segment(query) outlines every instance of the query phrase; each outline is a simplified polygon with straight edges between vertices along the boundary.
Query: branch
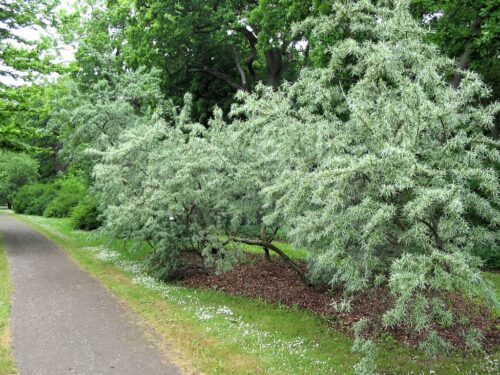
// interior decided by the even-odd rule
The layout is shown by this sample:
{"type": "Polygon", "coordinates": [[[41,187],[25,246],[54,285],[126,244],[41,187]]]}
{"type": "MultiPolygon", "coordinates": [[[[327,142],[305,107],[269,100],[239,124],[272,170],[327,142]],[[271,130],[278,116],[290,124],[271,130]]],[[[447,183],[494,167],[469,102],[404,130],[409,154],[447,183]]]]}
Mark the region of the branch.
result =
{"type": "Polygon", "coordinates": [[[237,69],[239,73],[241,78],[242,86],[244,87],[245,91],[248,91],[248,88],[246,75],[241,65],[239,53],[233,45],[231,47],[233,53],[233,57],[235,61],[237,69]]]}
{"type": "Polygon", "coordinates": [[[422,219],[418,220],[426,225],[430,230],[432,234],[434,237],[435,243],[437,248],[441,250],[443,249],[443,244],[442,240],[439,235],[438,230],[438,225],[434,218],[432,221],[432,223],[430,223],[422,219]]]}
{"type": "Polygon", "coordinates": [[[271,243],[266,241],[258,240],[229,236],[229,240],[235,242],[242,243],[250,245],[254,245],[269,249],[273,251],[279,255],[299,276],[304,283],[308,283],[304,273],[302,269],[285,253],[280,249],[276,246],[271,243]]]}
{"type": "Polygon", "coordinates": [[[249,71],[254,81],[257,81],[257,75],[253,66],[253,64],[257,57],[257,52],[256,45],[258,42],[257,38],[254,33],[249,30],[245,27],[242,27],[235,30],[244,35],[247,39],[249,43],[251,51],[250,56],[248,57],[246,62],[248,71],[249,71]]]}

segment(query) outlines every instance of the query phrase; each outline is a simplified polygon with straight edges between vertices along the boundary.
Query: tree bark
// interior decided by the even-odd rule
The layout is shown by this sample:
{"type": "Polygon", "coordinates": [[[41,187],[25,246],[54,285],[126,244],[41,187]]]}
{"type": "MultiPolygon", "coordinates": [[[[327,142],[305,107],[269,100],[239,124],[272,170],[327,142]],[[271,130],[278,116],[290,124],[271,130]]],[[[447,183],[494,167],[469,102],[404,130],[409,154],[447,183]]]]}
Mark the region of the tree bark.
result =
{"type": "Polygon", "coordinates": [[[266,247],[263,248],[264,250],[266,260],[271,261],[270,252],[269,254],[269,249],[266,247]]]}
{"type": "Polygon", "coordinates": [[[500,138],[500,113],[496,113],[498,114],[495,117],[495,127],[494,127],[492,136],[493,140],[498,141],[500,138]]]}
{"type": "Polygon", "coordinates": [[[247,39],[249,43],[251,51],[249,56],[246,61],[247,69],[255,83],[258,79],[253,64],[257,57],[257,51],[256,46],[258,42],[257,38],[254,33],[245,27],[242,27],[235,30],[244,35],[247,39]]]}
{"type": "Polygon", "coordinates": [[[241,64],[240,57],[235,47],[233,46],[232,45],[233,58],[234,58],[237,69],[240,75],[241,82],[241,86],[243,87],[245,91],[248,91],[248,87],[246,74],[241,64]]]}
{"type": "MultiPolygon", "coordinates": [[[[464,70],[467,69],[471,61],[472,46],[471,38],[466,39],[466,43],[462,55],[458,58],[457,65],[457,70],[454,75],[450,83],[451,86],[456,89],[459,85],[463,76],[460,70],[464,70]]],[[[472,33],[479,33],[481,28],[481,17],[477,17],[474,22],[472,26],[472,33]]]]}
{"type": "Polygon", "coordinates": [[[465,48],[464,51],[458,60],[457,66],[457,70],[454,75],[450,83],[451,87],[457,89],[463,77],[461,70],[467,69],[469,63],[470,65],[472,48],[470,43],[468,43],[465,48]]]}
{"type": "Polygon", "coordinates": [[[267,84],[274,89],[278,88],[284,68],[282,52],[280,48],[271,48],[265,52],[266,63],[267,67],[267,84]]]}

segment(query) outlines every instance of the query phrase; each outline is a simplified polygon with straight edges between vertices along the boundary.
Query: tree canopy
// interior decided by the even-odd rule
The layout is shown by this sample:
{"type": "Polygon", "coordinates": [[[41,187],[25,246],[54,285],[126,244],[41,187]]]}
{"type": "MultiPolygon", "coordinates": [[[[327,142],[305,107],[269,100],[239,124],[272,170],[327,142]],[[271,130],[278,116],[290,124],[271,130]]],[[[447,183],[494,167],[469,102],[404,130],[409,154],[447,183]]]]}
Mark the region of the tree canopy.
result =
{"type": "Polygon", "coordinates": [[[27,0],[1,0],[0,5],[0,143],[0,148],[21,149],[26,147],[33,135],[34,131],[29,125],[22,121],[15,121],[21,116],[28,114],[25,118],[41,116],[33,102],[32,96],[36,97],[39,92],[39,88],[20,87],[20,88],[11,87],[14,83],[31,82],[36,78],[62,69],[52,63],[56,53],[50,49],[53,47],[51,39],[43,34],[50,27],[55,25],[54,9],[57,4],[57,0],[45,0],[41,1],[27,0]]]}

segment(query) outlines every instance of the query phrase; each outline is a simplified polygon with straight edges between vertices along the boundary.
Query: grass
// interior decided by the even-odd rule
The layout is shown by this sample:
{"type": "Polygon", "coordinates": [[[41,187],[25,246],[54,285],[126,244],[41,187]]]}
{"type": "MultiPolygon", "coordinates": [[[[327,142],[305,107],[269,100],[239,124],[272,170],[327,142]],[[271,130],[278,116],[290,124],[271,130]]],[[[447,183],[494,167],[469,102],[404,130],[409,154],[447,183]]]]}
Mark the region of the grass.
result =
{"type": "MultiPolygon", "coordinates": [[[[216,291],[198,290],[159,282],[145,274],[141,261],[147,248],[141,247],[135,249],[122,241],[109,241],[103,234],[73,231],[68,219],[52,219],[19,215],[20,219],[28,223],[61,246],[79,265],[97,278],[133,310],[140,315],[164,337],[174,353],[180,353],[175,360],[189,370],[212,374],[350,374],[358,358],[350,350],[353,341],[328,327],[324,319],[306,311],[295,310],[250,299],[232,296],[216,291]]],[[[468,356],[456,355],[433,361],[425,359],[419,352],[405,348],[389,339],[382,344],[379,368],[381,373],[425,374],[429,373],[464,374],[496,373],[500,360],[499,356],[468,356]]]]}
{"type": "Polygon", "coordinates": [[[10,341],[9,321],[10,297],[12,291],[12,287],[9,276],[7,259],[3,245],[0,236],[0,374],[5,375],[9,375],[17,373],[12,355],[10,341]]]}

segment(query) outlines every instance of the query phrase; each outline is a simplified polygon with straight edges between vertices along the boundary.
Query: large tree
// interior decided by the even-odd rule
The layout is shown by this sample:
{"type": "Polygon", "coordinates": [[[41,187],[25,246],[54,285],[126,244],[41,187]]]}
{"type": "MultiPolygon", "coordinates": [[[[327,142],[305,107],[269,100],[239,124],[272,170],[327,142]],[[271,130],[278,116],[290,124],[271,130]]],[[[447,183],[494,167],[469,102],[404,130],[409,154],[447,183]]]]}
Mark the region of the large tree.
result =
{"type": "Polygon", "coordinates": [[[22,112],[37,116],[37,108],[31,106],[28,102],[32,94],[36,95],[37,89],[10,87],[14,83],[26,83],[41,75],[60,70],[52,61],[54,54],[49,52],[52,46],[49,37],[32,38],[27,35],[35,33],[42,35],[44,30],[55,23],[53,10],[57,4],[57,0],[0,0],[0,137],[0,148],[6,148],[17,149],[26,147],[26,140],[30,138],[33,132],[31,128],[23,123],[14,121],[14,117],[22,112]]]}
{"type": "Polygon", "coordinates": [[[339,34],[342,40],[328,47],[330,61],[321,68],[306,70],[295,84],[283,87],[277,93],[264,88],[246,96],[236,115],[247,120],[243,124],[247,134],[257,138],[248,152],[263,159],[260,166],[270,165],[279,172],[275,178],[260,180],[265,207],[273,208],[262,220],[270,227],[284,224],[290,237],[300,246],[311,251],[311,277],[344,289],[347,299],[337,306],[349,308],[349,296],[377,287],[386,287],[394,297],[394,304],[383,316],[383,323],[388,326],[403,324],[423,337],[422,348],[432,355],[449,346],[439,334],[439,329],[456,324],[473,343],[482,337],[467,324],[458,322],[459,317],[445,302],[450,292],[470,297],[480,296],[493,305],[497,302],[477,268],[479,262],[470,254],[476,246],[499,246],[500,202],[498,174],[492,166],[499,161],[499,145],[484,134],[492,129],[498,105],[483,106],[491,91],[474,72],[463,70],[460,84],[454,88],[449,82],[456,70],[456,64],[427,41],[427,32],[409,15],[409,1],[384,1],[381,7],[370,1],[334,1],[331,14],[307,22],[317,36],[339,34]]]}
{"type": "Polygon", "coordinates": [[[262,82],[275,88],[285,79],[295,79],[307,58],[307,44],[302,33],[292,34],[292,24],[304,19],[316,10],[315,1],[275,0],[188,1],[161,0],[113,1],[101,1],[90,10],[92,17],[84,22],[79,34],[80,46],[77,57],[81,69],[80,74],[86,82],[95,79],[103,62],[95,59],[95,51],[110,51],[116,55],[118,67],[136,69],[141,66],[160,69],[162,73],[162,91],[180,105],[185,92],[192,92],[194,99],[193,116],[206,122],[213,105],[217,104],[227,110],[236,90],[250,91],[257,83],[262,82]]]}

